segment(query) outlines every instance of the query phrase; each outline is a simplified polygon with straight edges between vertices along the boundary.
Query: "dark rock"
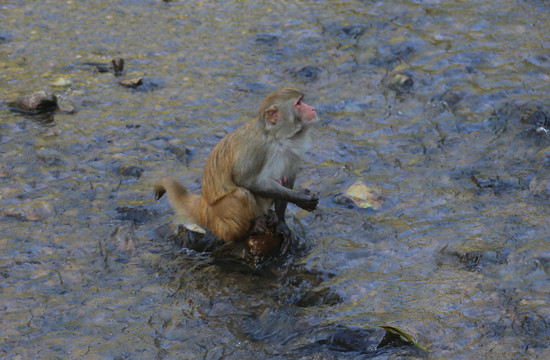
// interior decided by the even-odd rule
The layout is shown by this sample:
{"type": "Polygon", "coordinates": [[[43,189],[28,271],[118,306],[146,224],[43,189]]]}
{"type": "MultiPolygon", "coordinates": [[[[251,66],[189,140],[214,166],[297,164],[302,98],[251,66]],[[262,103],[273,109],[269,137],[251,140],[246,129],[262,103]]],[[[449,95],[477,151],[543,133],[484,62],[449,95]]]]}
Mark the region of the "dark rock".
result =
{"type": "Polygon", "coordinates": [[[389,87],[393,90],[399,93],[402,93],[407,92],[413,88],[414,82],[411,76],[407,74],[401,73],[397,73],[392,76],[389,83],[389,87]]]}
{"type": "Polygon", "coordinates": [[[549,119],[546,113],[542,111],[539,105],[535,109],[531,108],[526,111],[522,114],[521,121],[523,123],[532,125],[537,126],[548,126],[549,119]]]}
{"type": "Polygon", "coordinates": [[[58,101],[56,96],[45,91],[39,91],[30,95],[22,97],[12,102],[8,102],[8,107],[13,111],[19,112],[32,115],[36,114],[40,114],[48,112],[52,112],[58,109],[58,101]]]}
{"type": "Polygon", "coordinates": [[[337,204],[345,207],[349,209],[351,209],[355,208],[355,205],[352,200],[346,197],[341,194],[338,194],[333,197],[333,201],[337,204]]]}
{"type": "Polygon", "coordinates": [[[408,355],[413,358],[417,358],[423,354],[421,348],[416,346],[394,330],[389,330],[390,327],[381,326],[376,328],[353,328],[342,326],[335,326],[316,329],[317,340],[311,344],[298,350],[305,353],[312,352],[318,353],[323,348],[330,352],[363,354],[368,356],[362,356],[359,358],[374,358],[378,355],[388,355],[388,351],[392,349],[399,349],[400,355],[408,355]]]}
{"type": "MultiPolygon", "coordinates": [[[[493,265],[506,265],[508,262],[509,250],[481,251],[456,251],[443,249],[440,253],[441,256],[447,256],[451,259],[455,258],[469,271],[475,272],[480,271],[483,267],[493,265]]],[[[440,266],[442,262],[442,259],[438,259],[437,261],[440,266]]]]}
{"type": "Polygon", "coordinates": [[[539,104],[531,103],[522,103],[511,101],[513,102],[507,102],[498,108],[490,119],[491,124],[496,124],[504,131],[510,126],[514,126],[518,121],[531,127],[529,131],[529,136],[532,136],[533,134],[546,135],[550,132],[550,118],[547,111],[539,104]]]}
{"type": "Polygon", "coordinates": [[[494,187],[496,182],[499,180],[497,178],[487,177],[482,175],[476,174],[475,174],[471,176],[471,179],[474,184],[480,188],[487,188],[494,187]]]}
{"type": "Polygon", "coordinates": [[[483,189],[492,189],[495,195],[499,195],[507,191],[520,189],[523,190],[529,187],[525,184],[514,178],[502,178],[498,175],[490,175],[475,173],[473,173],[470,179],[478,188],[483,189]]]}
{"type": "Polygon", "coordinates": [[[116,76],[120,76],[123,74],[124,70],[124,59],[120,58],[114,58],[116,59],[112,59],[111,63],[112,63],[114,74],[116,76]]]}

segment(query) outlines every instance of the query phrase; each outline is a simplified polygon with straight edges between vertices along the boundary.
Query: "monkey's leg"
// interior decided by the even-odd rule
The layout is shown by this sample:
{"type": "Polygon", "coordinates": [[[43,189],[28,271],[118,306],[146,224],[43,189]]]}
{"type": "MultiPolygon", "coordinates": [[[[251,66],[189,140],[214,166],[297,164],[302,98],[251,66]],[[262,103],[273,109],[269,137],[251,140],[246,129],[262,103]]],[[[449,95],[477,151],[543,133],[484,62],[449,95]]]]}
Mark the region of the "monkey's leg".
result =
{"type": "Polygon", "coordinates": [[[254,221],[256,204],[253,195],[247,190],[243,188],[239,188],[224,197],[214,204],[207,207],[205,217],[207,223],[207,227],[215,234],[227,242],[232,242],[242,240],[247,234],[254,221]]]}
{"type": "MultiPolygon", "coordinates": [[[[285,221],[285,214],[288,202],[284,200],[280,199],[275,199],[275,210],[278,220],[275,233],[282,238],[282,243],[280,249],[280,254],[286,254],[290,247],[292,240],[292,234],[288,226],[285,221]]],[[[295,178],[293,177],[289,178],[285,177],[281,181],[282,185],[290,189],[293,189],[295,178]]]]}

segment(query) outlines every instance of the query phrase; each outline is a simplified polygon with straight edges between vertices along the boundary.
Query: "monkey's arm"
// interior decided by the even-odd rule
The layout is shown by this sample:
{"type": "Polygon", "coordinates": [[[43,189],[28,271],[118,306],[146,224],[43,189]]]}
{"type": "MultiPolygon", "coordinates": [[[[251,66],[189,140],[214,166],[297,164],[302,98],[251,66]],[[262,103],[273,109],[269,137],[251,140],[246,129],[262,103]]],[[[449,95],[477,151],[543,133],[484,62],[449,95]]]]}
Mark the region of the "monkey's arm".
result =
{"type": "Polygon", "coordinates": [[[252,177],[248,179],[240,181],[236,178],[236,183],[240,186],[245,187],[253,193],[263,197],[271,198],[275,200],[281,200],[287,202],[291,202],[303,209],[309,211],[315,210],[319,200],[317,195],[312,193],[308,189],[300,190],[292,190],[282,185],[277,180],[257,178],[256,180],[252,177]]]}
{"type": "MultiPolygon", "coordinates": [[[[279,222],[285,222],[285,218],[284,217],[286,210],[288,202],[282,199],[278,198],[276,198],[274,202],[275,207],[275,211],[277,215],[279,222]]],[[[287,188],[292,190],[294,185],[295,179],[294,175],[293,177],[288,178],[284,177],[286,178],[281,179],[281,185],[282,185],[287,188]]]]}

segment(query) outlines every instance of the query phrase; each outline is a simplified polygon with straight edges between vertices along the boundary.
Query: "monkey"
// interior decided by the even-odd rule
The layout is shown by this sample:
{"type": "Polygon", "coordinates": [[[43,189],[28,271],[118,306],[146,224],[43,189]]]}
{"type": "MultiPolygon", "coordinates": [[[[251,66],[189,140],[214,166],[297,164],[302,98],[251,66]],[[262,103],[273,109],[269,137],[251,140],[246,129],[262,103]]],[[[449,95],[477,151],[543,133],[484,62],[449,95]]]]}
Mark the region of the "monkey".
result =
{"type": "Polygon", "coordinates": [[[311,140],[310,132],[312,125],[318,121],[316,110],[303,101],[303,95],[300,91],[288,88],[275,91],[266,97],[256,116],[228,134],[215,145],[207,159],[203,172],[201,191],[201,195],[191,193],[173,177],[164,177],[155,184],[155,199],[160,199],[166,192],[172,206],[183,217],[209,229],[218,237],[229,243],[243,241],[249,233],[260,233],[270,226],[275,226],[276,231],[283,239],[279,252],[285,254],[292,238],[284,217],[288,201],[310,212],[315,210],[319,200],[318,195],[306,189],[293,190],[295,179],[302,158],[311,140]]]}

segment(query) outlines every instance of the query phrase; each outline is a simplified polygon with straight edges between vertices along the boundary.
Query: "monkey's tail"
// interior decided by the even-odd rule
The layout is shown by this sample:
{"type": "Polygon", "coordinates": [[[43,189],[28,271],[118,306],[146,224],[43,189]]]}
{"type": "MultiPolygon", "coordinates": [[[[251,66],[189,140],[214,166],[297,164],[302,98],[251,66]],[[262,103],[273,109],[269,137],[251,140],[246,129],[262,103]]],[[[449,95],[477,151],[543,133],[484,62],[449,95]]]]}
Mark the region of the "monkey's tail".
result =
{"type": "Polygon", "coordinates": [[[169,201],[172,206],[184,219],[201,225],[205,225],[201,218],[200,209],[200,202],[201,198],[199,195],[191,193],[178,181],[171,177],[164,177],[157,182],[154,189],[155,191],[155,199],[158,200],[166,193],[168,196],[169,201]]]}

